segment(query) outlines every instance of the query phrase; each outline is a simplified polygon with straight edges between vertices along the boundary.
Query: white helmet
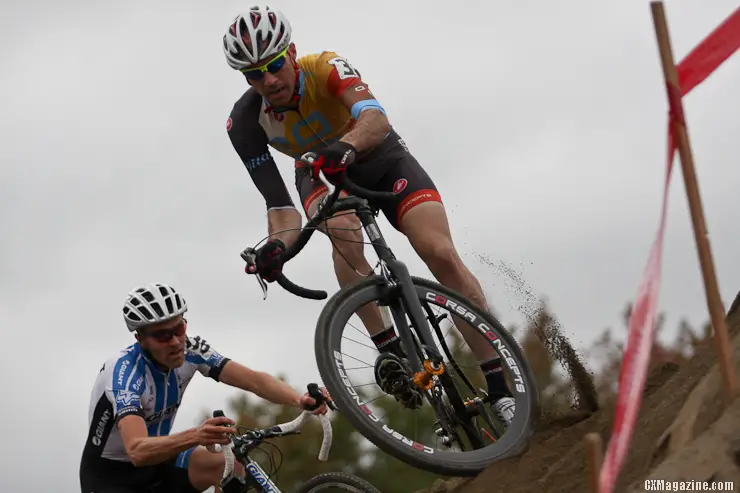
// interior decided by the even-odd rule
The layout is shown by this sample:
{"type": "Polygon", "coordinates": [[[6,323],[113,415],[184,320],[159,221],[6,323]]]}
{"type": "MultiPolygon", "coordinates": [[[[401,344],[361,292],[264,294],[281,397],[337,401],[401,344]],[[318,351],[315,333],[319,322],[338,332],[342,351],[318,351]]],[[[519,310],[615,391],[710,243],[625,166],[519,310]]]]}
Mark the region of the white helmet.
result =
{"type": "Polygon", "coordinates": [[[148,283],[142,286],[135,288],[129,293],[123,308],[124,318],[129,331],[133,332],[144,326],[168,320],[187,312],[187,305],[184,298],[171,287],[161,283],[148,283]]]}
{"type": "Polygon", "coordinates": [[[247,10],[236,17],[223,38],[223,48],[228,63],[233,69],[240,70],[250,68],[259,61],[278,53],[287,47],[291,41],[291,27],[289,22],[282,12],[267,5],[251,5],[247,10]]]}

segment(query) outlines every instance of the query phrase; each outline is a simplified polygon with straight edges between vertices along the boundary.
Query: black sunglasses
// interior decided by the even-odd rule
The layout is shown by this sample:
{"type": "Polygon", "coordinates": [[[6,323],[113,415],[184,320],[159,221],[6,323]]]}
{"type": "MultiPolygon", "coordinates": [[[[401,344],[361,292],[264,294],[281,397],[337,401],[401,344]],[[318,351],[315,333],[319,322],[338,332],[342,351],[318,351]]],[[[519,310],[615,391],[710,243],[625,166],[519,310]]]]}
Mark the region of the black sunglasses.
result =
{"type": "Polygon", "coordinates": [[[187,321],[184,317],[180,323],[173,327],[164,329],[160,329],[152,331],[148,331],[142,335],[146,337],[154,339],[159,342],[167,342],[171,340],[174,336],[180,337],[184,336],[186,331],[187,321]]]}

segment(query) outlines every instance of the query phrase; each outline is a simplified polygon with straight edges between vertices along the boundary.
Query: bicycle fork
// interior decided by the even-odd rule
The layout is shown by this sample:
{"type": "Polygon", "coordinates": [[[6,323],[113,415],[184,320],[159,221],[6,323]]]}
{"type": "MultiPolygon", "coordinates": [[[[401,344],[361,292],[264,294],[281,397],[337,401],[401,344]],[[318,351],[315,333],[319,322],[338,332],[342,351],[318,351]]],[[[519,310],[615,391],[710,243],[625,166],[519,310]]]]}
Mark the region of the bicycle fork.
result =
{"type": "MultiPolygon", "coordinates": [[[[426,317],[419,300],[410,275],[408,269],[404,263],[396,259],[387,262],[388,267],[398,280],[401,293],[401,299],[405,307],[412,325],[415,329],[416,333],[420,340],[422,348],[430,362],[436,366],[440,364],[443,358],[437,348],[428,325],[426,317]]],[[[410,334],[406,335],[410,338],[410,334]]]]}
{"type": "Polygon", "coordinates": [[[388,292],[387,308],[380,305],[381,315],[385,318],[389,318],[385,310],[389,311],[398,330],[400,339],[407,352],[406,356],[410,367],[414,373],[414,382],[425,391],[430,387],[432,376],[443,373],[442,361],[443,357],[437,349],[423,311],[407,268],[402,262],[395,259],[387,259],[386,263],[390,271],[397,280],[394,286],[388,286],[391,291],[397,290],[401,293],[388,292]],[[418,338],[421,354],[413,350],[417,345],[414,337],[418,338]],[[408,314],[413,331],[406,320],[405,314],[408,314]]]}

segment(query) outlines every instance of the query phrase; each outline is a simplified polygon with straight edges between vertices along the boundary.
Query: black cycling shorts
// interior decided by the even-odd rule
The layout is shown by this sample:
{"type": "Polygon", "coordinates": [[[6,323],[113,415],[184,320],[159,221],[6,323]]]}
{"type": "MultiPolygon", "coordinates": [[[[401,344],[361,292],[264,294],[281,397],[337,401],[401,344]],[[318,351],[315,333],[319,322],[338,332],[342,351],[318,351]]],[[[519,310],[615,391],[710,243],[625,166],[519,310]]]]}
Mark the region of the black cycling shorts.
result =
{"type": "MultiPolygon", "coordinates": [[[[401,232],[401,220],[406,213],[418,204],[431,201],[442,202],[439,192],[432,180],[406,147],[402,140],[394,131],[386,139],[395,139],[396,142],[387,140],[376,149],[370,152],[366,158],[359,160],[348,168],[348,176],[359,186],[374,191],[396,191],[396,199],[388,205],[383,204],[380,209],[394,228],[401,232]]],[[[304,211],[308,214],[309,206],[326,191],[325,185],[319,180],[314,181],[311,176],[311,170],[300,163],[296,163],[296,185],[304,211]]],[[[332,179],[327,176],[332,183],[332,179]]]]}
{"type": "Polygon", "coordinates": [[[137,467],[127,462],[109,460],[100,458],[96,460],[95,471],[87,470],[81,476],[82,493],[201,493],[190,482],[187,468],[190,449],[174,458],[161,464],[150,466],[137,467]]]}

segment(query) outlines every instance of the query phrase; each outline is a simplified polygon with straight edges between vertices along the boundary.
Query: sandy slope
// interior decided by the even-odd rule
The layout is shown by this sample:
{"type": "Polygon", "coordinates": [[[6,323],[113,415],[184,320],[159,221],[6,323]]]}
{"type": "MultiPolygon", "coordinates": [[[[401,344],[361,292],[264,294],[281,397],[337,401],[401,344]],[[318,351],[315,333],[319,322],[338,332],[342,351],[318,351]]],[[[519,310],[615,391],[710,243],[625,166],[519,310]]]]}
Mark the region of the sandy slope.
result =
{"type": "MultiPolygon", "coordinates": [[[[683,365],[665,364],[649,376],[635,434],[629,453],[616,486],[615,492],[645,491],[644,486],[645,479],[734,481],[734,491],[740,491],[740,396],[727,403],[723,397],[721,381],[714,346],[710,343],[700,348],[692,359],[683,365]]],[[[475,478],[439,482],[423,493],[565,493],[588,492],[587,469],[583,437],[587,432],[598,432],[606,444],[609,437],[613,416],[613,405],[609,404],[594,414],[546,423],[541,426],[529,450],[521,456],[494,464],[475,478]]],[[[734,303],[727,318],[734,347],[734,365],[740,377],[740,303],[734,303]]]]}

